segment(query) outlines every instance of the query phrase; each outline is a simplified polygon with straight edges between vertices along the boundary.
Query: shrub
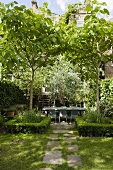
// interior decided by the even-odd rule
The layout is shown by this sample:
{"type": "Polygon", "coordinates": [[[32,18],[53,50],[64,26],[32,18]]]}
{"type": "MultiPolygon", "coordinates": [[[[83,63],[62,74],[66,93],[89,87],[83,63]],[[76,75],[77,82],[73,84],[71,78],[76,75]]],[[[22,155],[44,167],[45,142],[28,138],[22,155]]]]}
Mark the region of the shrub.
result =
{"type": "Polygon", "coordinates": [[[96,110],[87,110],[83,118],[86,122],[95,123],[100,121],[100,116],[96,110]]]}
{"type": "Polygon", "coordinates": [[[113,137],[113,124],[109,124],[93,123],[88,123],[84,121],[82,117],[76,117],[75,120],[75,124],[77,128],[78,132],[80,136],[97,136],[95,137],[100,136],[104,136],[113,137]]]}
{"type": "Polygon", "coordinates": [[[30,112],[29,114],[29,111],[27,110],[20,113],[20,114],[14,117],[14,118],[17,122],[28,123],[40,123],[41,122],[43,118],[40,113],[36,113],[34,109],[31,114],[30,112]]]}
{"type": "Polygon", "coordinates": [[[40,133],[40,134],[44,133],[48,130],[50,126],[50,122],[51,122],[49,117],[43,117],[40,123],[31,123],[17,122],[16,119],[9,120],[8,122],[4,123],[4,130],[5,128],[6,132],[13,133],[21,133],[19,132],[24,133],[40,133]]]}
{"type": "Polygon", "coordinates": [[[3,126],[4,122],[5,124],[6,118],[4,116],[0,115],[0,127],[3,126]]]}
{"type": "Polygon", "coordinates": [[[99,113],[95,110],[89,110],[87,111],[86,112],[84,116],[83,115],[83,120],[84,120],[88,123],[109,123],[111,121],[108,117],[104,116],[101,112],[101,114],[99,113]],[[109,120],[110,120],[110,121],[109,122],[109,120]]]}

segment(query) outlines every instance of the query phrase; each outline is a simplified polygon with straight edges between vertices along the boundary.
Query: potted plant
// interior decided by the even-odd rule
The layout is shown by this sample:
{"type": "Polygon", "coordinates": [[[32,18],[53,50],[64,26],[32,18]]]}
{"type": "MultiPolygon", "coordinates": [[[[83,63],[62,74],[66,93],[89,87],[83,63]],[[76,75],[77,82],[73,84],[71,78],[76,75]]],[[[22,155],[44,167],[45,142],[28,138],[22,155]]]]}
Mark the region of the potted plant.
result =
{"type": "Polygon", "coordinates": [[[16,110],[15,106],[10,106],[10,107],[6,109],[6,113],[8,117],[13,117],[16,111],[16,110]]]}

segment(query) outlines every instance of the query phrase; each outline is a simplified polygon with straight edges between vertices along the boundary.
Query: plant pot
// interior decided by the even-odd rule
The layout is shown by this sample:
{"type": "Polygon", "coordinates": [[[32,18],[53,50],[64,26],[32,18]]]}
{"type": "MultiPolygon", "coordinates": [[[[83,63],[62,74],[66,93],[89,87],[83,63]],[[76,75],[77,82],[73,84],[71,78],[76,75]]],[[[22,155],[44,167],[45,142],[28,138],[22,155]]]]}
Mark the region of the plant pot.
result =
{"type": "Polygon", "coordinates": [[[15,113],[14,111],[7,111],[7,116],[9,117],[13,117],[15,113]]]}

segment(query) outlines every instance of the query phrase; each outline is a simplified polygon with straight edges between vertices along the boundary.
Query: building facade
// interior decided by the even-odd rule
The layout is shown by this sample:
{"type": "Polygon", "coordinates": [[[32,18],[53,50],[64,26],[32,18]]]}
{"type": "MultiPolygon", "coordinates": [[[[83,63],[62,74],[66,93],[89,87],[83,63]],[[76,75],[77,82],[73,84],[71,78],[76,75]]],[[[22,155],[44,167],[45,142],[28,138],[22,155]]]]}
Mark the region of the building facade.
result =
{"type": "MultiPolygon", "coordinates": [[[[35,0],[33,0],[31,1],[32,5],[33,12],[38,13],[36,14],[41,13],[39,14],[43,13],[39,8],[37,4],[37,1],[35,0]]],[[[54,21],[54,22],[58,22],[58,21],[60,17],[60,15],[53,13],[50,14],[52,15],[47,15],[47,17],[51,17],[54,21]]]]}

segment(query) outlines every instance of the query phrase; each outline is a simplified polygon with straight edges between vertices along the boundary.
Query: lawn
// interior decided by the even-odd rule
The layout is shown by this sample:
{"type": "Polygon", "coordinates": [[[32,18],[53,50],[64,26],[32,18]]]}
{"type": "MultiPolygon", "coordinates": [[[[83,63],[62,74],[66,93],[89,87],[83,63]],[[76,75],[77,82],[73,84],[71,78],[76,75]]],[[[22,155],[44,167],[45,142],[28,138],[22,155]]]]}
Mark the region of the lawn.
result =
{"type": "Polygon", "coordinates": [[[81,137],[77,139],[79,148],[79,153],[81,156],[83,163],[84,166],[81,168],[79,169],[82,170],[113,170],[113,149],[112,151],[113,143],[113,138],[99,137],[95,138],[85,137],[81,137]]]}
{"type": "Polygon", "coordinates": [[[38,135],[40,134],[11,134],[1,134],[0,132],[0,170],[38,170],[40,166],[42,163],[41,161],[44,155],[44,153],[48,139],[49,132],[48,134],[38,135]]]}
{"type": "Polygon", "coordinates": [[[55,170],[89,170],[87,169],[94,170],[112,170],[113,168],[113,152],[112,148],[113,144],[113,138],[90,138],[78,137],[77,135],[77,142],[76,142],[79,147],[78,155],[79,154],[80,154],[82,159],[83,165],[82,167],[68,167],[66,163],[67,148],[67,144],[65,144],[62,140],[62,135],[61,138],[61,149],[63,153],[63,165],[47,165],[42,163],[42,161],[46,147],[49,135],[51,131],[50,131],[46,134],[41,135],[39,134],[6,134],[0,133],[0,170],[38,170],[41,168],[46,167],[50,167],[54,169],[55,170]]]}

